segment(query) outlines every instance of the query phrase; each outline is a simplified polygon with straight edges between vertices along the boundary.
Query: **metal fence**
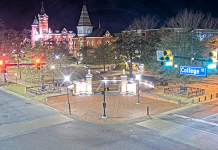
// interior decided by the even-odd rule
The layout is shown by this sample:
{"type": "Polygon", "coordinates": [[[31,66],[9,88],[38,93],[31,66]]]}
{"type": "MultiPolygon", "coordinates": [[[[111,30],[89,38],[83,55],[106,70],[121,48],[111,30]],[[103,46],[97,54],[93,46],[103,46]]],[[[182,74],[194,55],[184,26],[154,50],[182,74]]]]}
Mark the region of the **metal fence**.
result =
{"type": "Polygon", "coordinates": [[[39,95],[51,93],[61,93],[61,87],[59,86],[55,86],[52,84],[47,84],[49,85],[40,86],[36,86],[26,87],[26,92],[30,94],[37,95],[39,95]]]}
{"type": "Polygon", "coordinates": [[[164,88],[164,93],[173,94],[171,93],[178,94],[179,94],[189,97],[203,95],[205,94],[205,89],[196,88],[192,87],[185,87],[187,88],[182,90],[181,87],[183,86],[176,86],[172,87],[164,88]]]}

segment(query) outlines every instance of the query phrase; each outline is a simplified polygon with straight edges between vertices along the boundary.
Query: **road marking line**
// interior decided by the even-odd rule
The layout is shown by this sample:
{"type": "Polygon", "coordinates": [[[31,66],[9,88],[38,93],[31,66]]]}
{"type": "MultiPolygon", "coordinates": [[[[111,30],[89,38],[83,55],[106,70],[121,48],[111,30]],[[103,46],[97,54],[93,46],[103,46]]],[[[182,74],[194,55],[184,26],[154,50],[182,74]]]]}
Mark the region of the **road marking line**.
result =
{"type": "Polygon", "coordinates": [[[211,117],[218,115],[218,113],[215,114],[202,118],[203,120],[208,118],[211,117]]]}
{"type": "Polygon", "coordinates": [[[216,126],[218,126],[218,124],[216,123],[211,122],[200,119],[197,119],[186,116],[174,114],[171,116],[174,116],[182,118],[191,120],[199,122],[208,124],[216,126]]]}
{"type": "Polygon", "coordinates": [[[100,91],[99,90],[103,83],[101,83],[96,90],[96,91],[100,91]]]}

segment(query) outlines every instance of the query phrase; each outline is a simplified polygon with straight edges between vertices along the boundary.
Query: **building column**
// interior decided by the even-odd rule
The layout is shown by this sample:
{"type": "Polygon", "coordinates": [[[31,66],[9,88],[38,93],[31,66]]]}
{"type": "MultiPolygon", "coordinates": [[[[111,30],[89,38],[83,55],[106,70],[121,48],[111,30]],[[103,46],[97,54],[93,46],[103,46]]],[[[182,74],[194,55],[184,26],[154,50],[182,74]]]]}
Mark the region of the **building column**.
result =
{"type": "Polygon", "coordinates": [[[122,91],[119,93],[123,94],[126,94],[127,88],[127,74],[126,76],[125,71],[123,68],[123,74],[119,77],[121,77],[121,87],[120,91],[122,91]]]}
{"type": "Polygon", "coordinates": [[[93,94],[92,87],[92,79],[93,75],[90,73],[90,69],[89,68],[88,73],[86,76],[87,88],[86,87],[87,91],[87,94],[93,94]]]}

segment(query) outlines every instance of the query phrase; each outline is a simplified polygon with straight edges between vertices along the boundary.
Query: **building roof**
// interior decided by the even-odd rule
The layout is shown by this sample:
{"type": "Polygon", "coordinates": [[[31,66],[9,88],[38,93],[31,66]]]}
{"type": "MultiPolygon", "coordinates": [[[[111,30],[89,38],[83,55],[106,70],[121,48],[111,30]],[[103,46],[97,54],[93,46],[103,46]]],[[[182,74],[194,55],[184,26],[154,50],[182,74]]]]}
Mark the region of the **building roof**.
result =
{"type": "Polygon", "coordinates": [[[42,6],[40,11],[40,15],[44,15],[45,14],[45,10],[43,5],[43,1],[42,4],[42,6]]]}
{"type": "Polygon", "coordinates": [[[106,29],[102,28],[97,28],[95,29],[94,29],[92,33],[91,33],[86,37],[103,37],[107,31],[106,29]]]}
{"type": "Polygon", "coordinates": [[[83,4],[83,6],[79,21],[78,26],[92,26],[88,13],[87,9],[85,4],[83,4]]]}
{"type": "Polygon", "coordinates": [[[33,25],[38,25],[39,23],[35,15],[35,18],[33,22],[33,25]]]}

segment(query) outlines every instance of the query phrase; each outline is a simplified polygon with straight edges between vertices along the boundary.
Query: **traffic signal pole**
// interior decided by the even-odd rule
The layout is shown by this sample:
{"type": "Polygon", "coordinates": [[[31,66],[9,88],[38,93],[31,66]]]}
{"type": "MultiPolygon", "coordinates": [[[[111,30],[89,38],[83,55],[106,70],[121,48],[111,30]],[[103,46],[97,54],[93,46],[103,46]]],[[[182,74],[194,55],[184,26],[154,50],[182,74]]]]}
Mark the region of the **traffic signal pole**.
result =
{"type": "Polygon", "coordinates": [[[103,105],[104,113],[102,117],[103,118],[107,118],[105,110],[106,106],[105,99],[105,81],[103,81],[104,83],[104,91],[103,89],[104,93],[104,98],[103,105]]]}

